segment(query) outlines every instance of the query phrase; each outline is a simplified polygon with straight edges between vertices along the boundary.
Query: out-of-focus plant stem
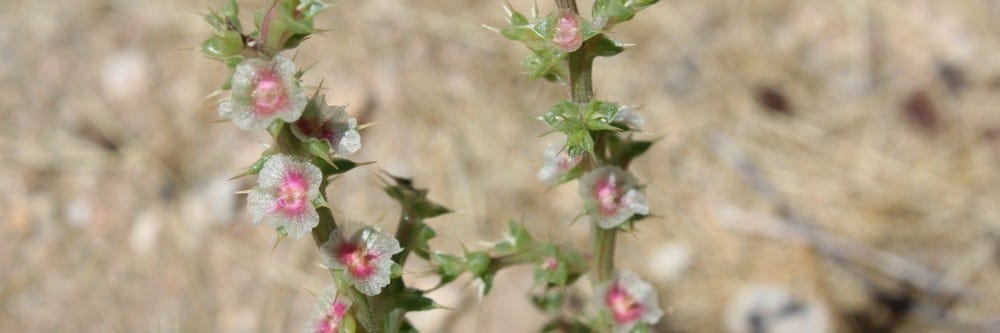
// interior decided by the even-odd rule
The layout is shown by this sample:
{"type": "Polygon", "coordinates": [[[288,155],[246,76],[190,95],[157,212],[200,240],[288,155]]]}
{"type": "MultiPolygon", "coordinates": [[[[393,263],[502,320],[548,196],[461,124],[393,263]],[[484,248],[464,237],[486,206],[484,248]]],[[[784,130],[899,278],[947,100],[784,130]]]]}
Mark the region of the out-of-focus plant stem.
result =
{"type": "MultiPolygon", "coordinates": [[[[588,53],[592,41],[597,40],[593,38],[584,42],[582,46],[568,55],[570,95],[572,102],[580,104],[589,103],[593,97],[592,75],[593,56],[588,53]]],[[[592,248],[593,252],[592,273],[592,279],[595,284],[603,282],[611,278],[614,271],[614,257],[616,233],[616,229],[602,229],[595,222],[592,228],[593,239],[592,248]]],[[[595,160],[591,163],[587,163],[589,170],[604,163],[606,152],[606,134],[602,131],[596,139],[595,150],[591,158],[595,160]]],[[[556,0],[557,8],[579,15],[575,0],[556,0]]]]}

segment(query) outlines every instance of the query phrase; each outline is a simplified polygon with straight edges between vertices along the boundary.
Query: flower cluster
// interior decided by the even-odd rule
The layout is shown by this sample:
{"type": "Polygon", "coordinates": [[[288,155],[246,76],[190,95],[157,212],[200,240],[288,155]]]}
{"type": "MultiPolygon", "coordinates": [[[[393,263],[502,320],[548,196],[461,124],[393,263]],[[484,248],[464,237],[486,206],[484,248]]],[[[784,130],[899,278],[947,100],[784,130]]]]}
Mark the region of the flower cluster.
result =
{"type": "Polygon", "coordinates": [[[320,250],[322,262],[335,281],[319,295],[307,333],[395,331],[415,331],[404,313],[440,308],[434,301],[424,296],[429,291],[406,286],[401,269],[410,253],[426,260],[444,284],[455,281],[460,274],[470,273],[482,296],[489,291],[497,271],[515,264],[535,265],[535,304],[548,311],[564,314],[570,285],[588,272],[588,261],[596,268],[594,301],[600,315],[595,323],[570,322],[575,331],[606,331],[599,326],[611,324],[618,333],[655,324],[661,315],[654,288],[631,273],[623,271],[613,276],[614,233],[649,214],[643,188],[627,169],[631,160],[645,152],[653,142],[633,139],[645,123],[635,107],[593,99],[589,81],[593,57],[616,55],[624,50],[625,45],[609,37],[610,28],[658,0],[595,0],[592,20],[580,16],[573,0],[559,1],[560,11],[530,19],[506,6],[510,27],[495,29],[506,37],[523,43],[533,52],[525,62],[531,77],[571,84],[572,98],[562,101],[539,118],[554,130],[565,135],[564,144],[548,148],[538,179],[554,185],[579,179],[579,192],[595,226],[595,249],[592,261],[574,247],[536,241],[522,224],[510,221],[508,237],[485,250],[467,250],[460,256],[431,250],[429,242],[437,233],[423,221],[451,211],[427,198],[427,190],[415,188],[411,180],[387,175],[385,192],[401,204],[402,213],[395,237],[382,233],[379,227],[350,222],[337,223],[325,190],[337,176],[362,164],[344,158],[361,150],[360,124],[343,106],[329,105],[318,91],[308,98],[302,70],[281,53],[293,49],[314,33],[313,16],[327,6],[320,0],[272,0],[266,11],[255,13],[252,27],[243,28],[236,0],[229,0],[226,6],[203,16],[214,32],[199,48],[204,54],[222,61],[232,72],[221,88],[225,93],[217,108],[218,115],[244,131],[266,131],[273,140],[259,158],[239,176],[257,176],[257,185],[247,192],[247,208],[254,224],[265,224],[277,230],[280,239],[299,239],[311,233],[320,250]]]}
{"type": "Polygon", "coordinates": [[[614,276],[614,250],[616,233],[634,226],[635,222],[647,217],[650,213],[643,187],[628,169],[632,160],[646,152],[654,142],[635,138],[643,133],[645,119],[635,106],[595,99],[591,81],[593,62],[596,57],[610,57],[623,52],[628,45],[613,38],[610,30],[616,25],[631,19],[639,12],[659,0],[594,0],[591,20],[580,16],[575,0],[559,0],[558,11],[540,17],[536,6],[530,19],[506,5],[508,27],[495,30],[507,38],[524,44],[531,52],[523,63],[532,79],[542,78],[568,86],[569,98],[559,102],[539,117],[555,133],[565,134],[565,144],[546,149],[542,167],[538,170],[537,179],[554,186],[578,179],[579,193],[584,203],[583,211],[594,223],[591,280],[598,284],[595,300],[610,319],[588,323],[566,318],[563,307],[565,296],[559,289],[573,280],[573,274],[557,274],[563,266],[559,257],[546,257],[536,270],[536,281],[546,281],[543,293],[532,298],[539,307],[559,316],[547,329],[573,327],[570,331],[607,331],[609,323],[618,332],[643,331],[658,321],[662,313],[658,308],[655,290],[632,273],[624,272],[614,276]]]}

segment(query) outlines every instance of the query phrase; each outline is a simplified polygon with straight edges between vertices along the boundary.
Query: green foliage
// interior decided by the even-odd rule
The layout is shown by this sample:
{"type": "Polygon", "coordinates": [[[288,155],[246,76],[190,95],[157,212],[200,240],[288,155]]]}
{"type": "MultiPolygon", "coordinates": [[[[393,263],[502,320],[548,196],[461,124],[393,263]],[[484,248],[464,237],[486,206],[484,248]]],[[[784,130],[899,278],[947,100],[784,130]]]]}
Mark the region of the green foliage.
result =
{"type": "Polygon", "coordinates": [[[578,163],[578,164],[568,170],[564,173],[554,182],[553,186],[560,185],[577,179],[581,177],[586,171],[586,165],[582,163],[578,163]]]}
{"type": "Polygon", "coordinates": [[[595,101],[586,104],[580,105],[566,101],[561,102],[544,114],[540,119],[556,131],[565,133],[567,140],[566,145],[567,152],[572,158],[585,153],[593,154],[594,140],[591,131],[621,131],[621,129],[612,125],[615,115],[625,106],[618,104],[595,101]]]}
{"type": "MultiPolygon", "coordinates": [[[[213,36],[202,42],[198,49],[207,56],[225,61],[233,67],[229,60],[238,56],[241,62],[243,57],[266,57],[274,55],[283,50],[292,49],[316,32],[313,22],[313,16],[326,8],[326,4],[318,0],[278,0],[276,6],[270,8],[265,12],[254,12],[254,31],[245,31],[239,16],[239,8],[236,0],[230,0],[222,9],[213,10],[202,16],[212,29],[213,36]]],[[[228,89],[228,79],[223,89],[228,89]]]]}
{"type": "Polygon", "coordinates": [[[398,296],[396,304],[398,307],[406,312],[431,310],[439,308],[439,305],[433,300],[424,296],[424,292],[422,291],[410,288],[405,291],[405,292],[398,296]]]}
{"type": "Polygon", "coordinates": [[[556,289],[548,289],[540,294],[531,296],[532,303],[538,308],[546,312],[553,313],[558,313],[565,305],[566,294],[564,290],[556,289]]]}
{"type": "Polygon", "coordinates": [[[314,15],[327,7],[323,2],[316,0],[281,0],[276,8],[270,9],[257,20],[258,34],[262,36],[266,53],[274,54],[282,50],[294,48],[302,41],[315,32],[313,21],[314,15]],[[264,32],[264,19],[270,19],[264,32]]]}
{"type": "Polygon", "coordinates": [[[405,178],[393,176],[385,173],[393,182],[386,181],[387,186],[383,189],[387,195],[399,202],[403,208],[404,212],[408,214],[409,218],[427,219],[450,213],[449,209],[432,201],[427,198],[428,190],[424,189],[419,189],[414,186],[412,180],[405,178]]]}
{"type": "Polygon", "coordinates": [[[493,249],[497,254],[504,255],[510,255],[529,250],[535,245],[535,241],[524,227],[524,225],[513,219],[508,222],[508,230],[507,237],[494,245],[493,249]]]}
{"type": "MultiPolygon", "coordinates": [[[[531,21],[524,15],[514,10],[507,4],[509,26],[498,30],[500,34],[509,39],[520,42],[531,50],[532,54],[523,61],[523,65],[527,68],[529,77],[533,79],[545,78],[547,80],[555,82],[565,82],[568,78],[568,68],[565,60],[568,53],[560,50],[553,40],[556,25],[562,13],[553,13],[541,18],[533,17],[531,21]]],[[[582,18],[578,18],[581,41],[585,41],[598,35],[599,31],[592,23],[582,18]]]]}
{"type": "Polygon", "coordinates": [[[245,47],[243,42],[242,35],[236,31],[224,31],[204,41],[199,48],[205,55],[215,58],[228,58],[240,54],[245,47]]]}
{"type": "Polygon", "coordinates": [[[260,172],[267,160],[277,153],[271,150],[266,150],[259,159],[246,168],[246,171],[230,179],[235,179],[250,175],[256,175],[260,172]]]}
{"type": "Polygon", "coordinates": [[[226,5],[218,11],[210,10],[211,12],[202,16],[212,29],[214,34],[219,34],[226,31],[242,31],[242,25],[239,18],[239,8],[236,0],[230,0],[226,5]]]}
{"type": "Polygon", "coordinates": [[[424,259],[429,259],[430,249],[428,242],[438,234],[431,228],[425,224],[420,224],[417,229],[416,234],[414,237],[414,241],[410,244],[411,250],[420,257],[424,259]]]}
{"type": "Polygon", "coordinates": [[[655,141],[641,140],[635,140],[629,136],[630,137],[621,138],[617,136],[610,136],[608,143],[611,154],[613,164],[621,166],[628,166],[632,160],[648,151],[655,141]]]}
{"type": "Polygon", "coordinates": [[[438,285],[443,285],[453,281],[464,272],[466,271],[465,265],[463,259],[455,256],[443,253],[434,253],[432,256],[432,261],[435,266],[435,272],[442,278],[438,285]]]}
{"type": "Polygon", "coordinates": [[[624,51],[627,46],[629,45],[607,36],[606,34],[602,34],[595,39],[590,45],[588,49],[588,53],[593,56],[610,57],[618,54],[624,51]]]}
{"type": "Polygon", "coordinates": [[[599,25],[601,30],[605,30],[609,29],[616,24],[631,20],[640,11],[658,2],[660,0],[595,0],[592,11],[595,21],[599,25]]]}
{"type": "Polygon", "coordinates": [[[535,267],[534,278],[535,285],[543,286],[547,288],[556,287],[564,287],[576,281],[587,269],[588,263],[584,255],[574,248],[569,246],[558,246],[551,244],[545,244],[541,246],[542,252],[540,264],[535,267]]]}
{"type": "Polygon", "coordinates": [[[552,49],[541,49],[539,50],[533,50],[533,54],[524,59],[523,65],[527,68],[529,77],[533,79],[545,78],[550,81],[562,82],[568,79],[568,66],[564,60],[568,54],[564,52],[552,49]]]}

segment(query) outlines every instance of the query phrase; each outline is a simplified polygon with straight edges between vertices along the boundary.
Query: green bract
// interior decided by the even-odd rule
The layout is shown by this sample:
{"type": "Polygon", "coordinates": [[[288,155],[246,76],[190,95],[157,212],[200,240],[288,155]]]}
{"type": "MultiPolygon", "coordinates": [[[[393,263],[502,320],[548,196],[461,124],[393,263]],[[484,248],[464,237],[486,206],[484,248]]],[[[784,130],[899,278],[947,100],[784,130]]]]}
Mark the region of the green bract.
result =
{"type": "Polygon", "coordinates": [[[566,146],[568,154],[572,157],[578,156],[584,153],[592,153],[594,148],[594,139],[591,135],[591,131],[622,131],[612,124],[618,112],[626,107],[625,105],[597,101],[593,101],[589,103],[580,105],[567,101],[562,101],[543,115],[540,119],[557,131],[565,133],[567,138],[566,146]]]}
{"type": "Polygon", "coordinates": [[[578,23],[577,27],[581,44],[596,36],[601,32],[590,22],[574,14],[568,13],[553,13],[540,18],[533,14],[532,21],[506,4],[505,8],[509,14],[507,19],[511,26],[497,30],[506,38],[520,42],[529,48],[533,53],[522,62],[528,71],[529,76],[534,79],[543,78],[556,82],[564,82],[568,77],[568,69],[564,61],[569,53],[562,49],[555,39],[559,20],[566,15],[572,15],[574,21],[578,23]]]}
{"type": "Polygon", "coordinates": [[[595,0],[593,7],[593,13],[595,25],[599,26],[601,30],[605,30],[610,29],[613,25],[627,21],[632,19],[636,13],[658,2],[660,0],[595,0]]]}
{"type": "Polygon", "coordinates": [[[202,16],[212,29],[214,35],[201,43],[199,50],[207,56],[225,60],[238,56],[247,57],[269,57],[296,46],[316,31],[313,24],[313,16],[326,8],[326,4],[318,0],[277,0],[267,11],[254,13],[255,31],[245,31],[239,16],[239,7],[235,0],[231,0],[222,9],[212,11],[202,16]]]}

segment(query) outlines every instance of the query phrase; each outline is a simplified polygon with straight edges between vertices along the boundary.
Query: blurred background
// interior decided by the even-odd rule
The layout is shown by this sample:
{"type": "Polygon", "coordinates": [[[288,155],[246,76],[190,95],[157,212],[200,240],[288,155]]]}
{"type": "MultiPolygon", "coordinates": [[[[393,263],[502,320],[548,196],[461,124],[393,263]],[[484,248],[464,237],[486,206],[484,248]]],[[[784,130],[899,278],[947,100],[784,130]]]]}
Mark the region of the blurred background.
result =
{"type": "MultiPolygon", "coordinates": [[[[1000,56],[1000,1],[664,0],[616,29],[615,38],[637,44],[618,57],[597,59],[594,76],[597,95],[602,100],[644,105],[646,138],[663,138],[632,169],[645,184],[655,218],[640,223],[636,234],[620,238],[618,263],[657,285],[665,313],[658,332],[1000,332],[1000,56]]],[[[312,241],[284,241],[271,253],[275,231],[252,226],[237,191],[253,187],[253,179],[226,180],[259,157],[266,135],[244,132],[227,123],[216,124],[215,98],[206,98],[224,81],[226,67],[192,50],[211,33],[198,14],[224,1],[46,1],[0,0],[0,322],[2,332],[282,332],[303,330],[316,292],[328,281],[312,241]]],[[[540,136],[547,128],[534,118],[566,96],[563,86],[527,80],[519,64],[529,51],[480,26],[504,26],[500,1],[338,0],[315,23],[330,30],[304,43],[295,55],[309,85],[323,83],[330,103],[346,104],[358,120],[378,124],[362,132],[364,147],[354,159],[379,163],[348,173],[329,189],[337,218],[372,222],[392,230],[399,210],[378,188],[377,168],[412,178],[436,200],[458,212],[429,221],[441,235],[433,244],[446,251],[484,248],[481,241],[498,239],[508,218],[522,219],[537,236],[587,247],[588,225],[571,223],[581,207],[574,183],[550,190],[534,178],[545,147],[559,136],[540,136]]],[[[546,319],[529,305],[531,266],[500,272],[493,293],[480,301],[466,279],[432,295],[448,308],[411,317],[426,332],[535,332],[546,319]]],[[[426,264],[407,265],[413,280],[425,280],[426,264]]],[[[266,1],[240,1],[246,18],[266,1]]],[[[513,6],[527,12],[532,1],[516,0],[513,6]]],[[[579,2],[587,16],[592,1],[579,2]]],[[[543,14],[555,5],[541,0],[543,14]]]]}

